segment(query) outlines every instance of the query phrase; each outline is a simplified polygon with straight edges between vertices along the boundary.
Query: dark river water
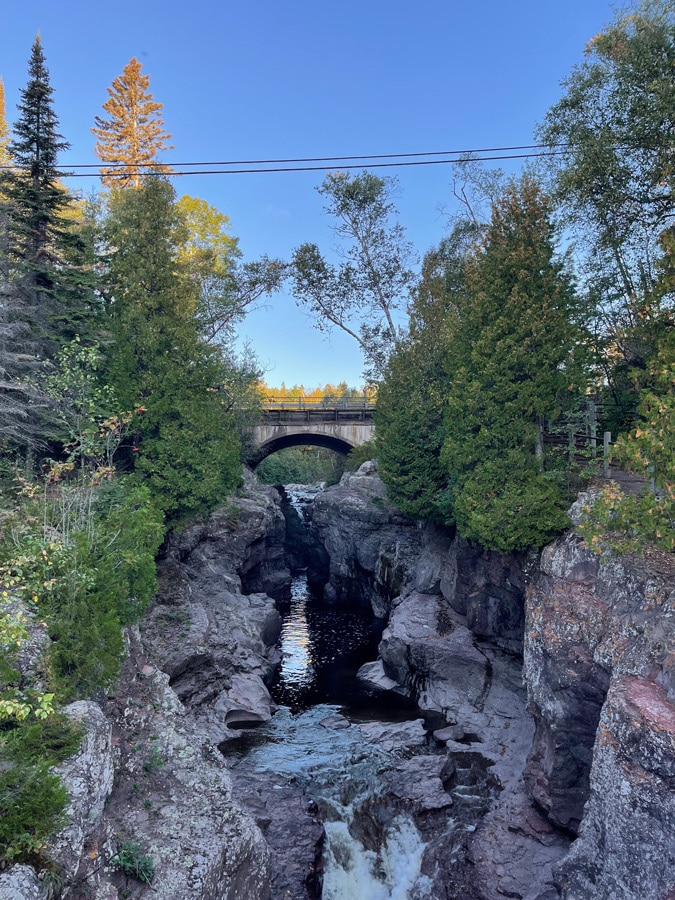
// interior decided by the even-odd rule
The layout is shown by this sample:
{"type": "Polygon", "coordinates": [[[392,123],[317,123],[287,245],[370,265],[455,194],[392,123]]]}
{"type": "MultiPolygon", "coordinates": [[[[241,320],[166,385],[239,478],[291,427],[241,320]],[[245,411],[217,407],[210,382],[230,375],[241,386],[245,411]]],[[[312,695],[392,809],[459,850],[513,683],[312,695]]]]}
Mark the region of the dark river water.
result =
{"type": "MultiPolygon", "coordinates": [[[[401,722],[420,718],[416,707],[401,697],[369,689],[355,677],[360,665],[375,660],[384,622],[373,619],[369,609],[327,604],[309,591],[304,575],[293,580],[290,602],[277,603],[283,622],[280,644],[283,660],[270,690],[278,709],[271,721],[245,736],[227,751],[233,768],[247,777],[274,774],[291,779],[319,803],[326,833],[322,900],[419,900],[430,897],[431,883],[420,873],[424,845],[412,820],[400,814],[383,831],[382,848],[376,853],[363,847],[349,829],[360,806],[378,792],[382,770],[391,766],[396,754],[366,740],[358,725],[371,722],[401,722]],[[344,715],[347,727],[336,729],[325,725],[327,718],[344,715]]],[[[308,498],[302,491],[294,493],[299,511],[308,498]]]]}
{"type": "Polygon", "coordinates": [[[270,691],[279,709],[268,723],[242,739],[229,753],[238,757],[234,769],[245,773],[276,773],[304,786],[324,809],[326,837],[324,856],[323,900],[419,900],[430,897],[430,883],[420,872],[424,845],[413,822],[402,815],[391,823],[385,835],[380,853],[365,849],[351,834],[350,825],[358,806],[378,791],[379,773],[392,762],[392,755],[367,742],[357,727],[334,729],[321,724],[330,716],[343,715],[350,723],[399,722],[420,717],[415,707],[403,698],[369,690],[355,678],[357,670],[365,662],[375,660],[383,623],[374,621],[366,610],[326,605],[310,594],[303,576],[294,580],[291,601],[279,606],[284,621],[280,642],[284,660],[270,691]]]}
{"type": "Polygon", "coordinates": [[[388,699],[366,688],[356,677],[357,670],[365,663],[375,659],[384,624],[382,620],[373,620],[372,613],[361,608],[328,605],[312,594],[303,575],[293,579],[290,602],[277,604],[283,620],[281,643],[283,662],[271,687],[272,696],[277,703],[296,712],[308,709],[318,704],[337,704],[349,710],[392,715],[406,705],[401,698],[388,699]]]}

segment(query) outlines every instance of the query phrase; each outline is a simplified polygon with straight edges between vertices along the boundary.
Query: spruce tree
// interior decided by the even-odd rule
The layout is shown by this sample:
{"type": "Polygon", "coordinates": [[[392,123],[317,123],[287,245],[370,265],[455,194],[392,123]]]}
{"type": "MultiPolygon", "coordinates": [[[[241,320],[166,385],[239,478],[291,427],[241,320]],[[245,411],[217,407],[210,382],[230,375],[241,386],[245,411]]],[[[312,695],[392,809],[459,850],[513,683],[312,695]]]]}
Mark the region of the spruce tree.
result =
{"type": "Polygon", "coordinates": [[[91,130],[98,139],[94,150],[99,159],[111,165],[101,168],[102,184],[113,187],[140,187],[144,174],[166,174],[172,171],[169,166],[157,162],[157,154],[172,147],[167,143],[171,135],[164,131],[164,122],[160,115],[163,105],[155,100],[149,89],[150,77],[141,73],[142,64],[133,57],[108,89],[109,99],[102,105],[109,118],[95,117],[95,126],[91,130]]]}
{"type": "Polygon", "coordinates": [[[14,169],[5,176],[8,225],[8,270],[13,294],[21,311],[17,318],[30,324],[32,352],[43,359],[52,356],[62,343],[88,331],[95,310],[91,275],[86,263],[86,246],[76,220],[73,199],[60,182],[63,173],[57,167],[58,154],[69,146],[58,132],[58,120],[53,108],[53,93],[39,35],[33,44],[29,65],[29,79],[18,106],[19,115],[8,147],[14,169]]]}
{"type": "Polygon", "coordinates": [[[382,384],[378,388],[376,417],[377,451],[379,472],[393,502],[407,514],[416,518],[449,524],[453,522],[453,512],[447,501],[450,490],[450,476],[440,457],[445,434],[444,415],[449,379],[446,357],[450,335],[447,323],[449,310],[457,305],[464,294],[464,270],[467,257],[477,236],[477,228],[471,222],[461,222],[450,235],[425,256],[420,284],[415,292],[410,309],[410,332],[408,338],[400,343],[389,359],[382,384]]]}

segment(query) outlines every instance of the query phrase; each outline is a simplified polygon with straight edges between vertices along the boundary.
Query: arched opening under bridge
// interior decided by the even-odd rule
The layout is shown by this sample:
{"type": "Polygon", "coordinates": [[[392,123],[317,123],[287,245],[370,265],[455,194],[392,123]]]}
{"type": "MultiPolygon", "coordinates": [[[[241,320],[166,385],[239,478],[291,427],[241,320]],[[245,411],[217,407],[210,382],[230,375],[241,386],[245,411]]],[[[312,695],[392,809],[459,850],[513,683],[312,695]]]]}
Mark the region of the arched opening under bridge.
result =
{"type": "Polygon", "coordinates": [[[291,433],[279,434],[257,447],[253,457],[250,462],[251,467],[255,469],[264,459],[277,452],[287,448],[304,446],[311,447],[319,447],[330,450],[342,456],[346,456],[356,445],[341,437],[329,434],[303,432],[299,433],[291,433]]]}

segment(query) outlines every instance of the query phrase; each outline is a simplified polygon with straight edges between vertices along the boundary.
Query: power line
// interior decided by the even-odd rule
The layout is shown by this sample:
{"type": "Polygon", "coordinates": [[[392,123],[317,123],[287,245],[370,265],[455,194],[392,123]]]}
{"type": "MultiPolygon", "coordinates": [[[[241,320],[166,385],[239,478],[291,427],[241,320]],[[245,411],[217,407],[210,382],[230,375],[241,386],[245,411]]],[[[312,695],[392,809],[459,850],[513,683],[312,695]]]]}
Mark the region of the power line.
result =
{"type": "MultiPolygon", "coordinates": [[[[547,149],[548,145],[536,144],[524,145],[453,150],[400,153],[386,153],[365,155],[332,156],[316,157],[240,160],[229,160],[190,162],[175,162],[170,165],[177,167],[204,166],[265,165],[331,162],[375,160],[388,160],[424,157],[455,156],[464,156],[477,153],[492,153],[522,150],[540,150],[547,149]]],[[[69,168],[98,168],[105,166],[118,168],[133,167],[133,163],[115,162],[109,163],[85,164],[74,164],[69,168]]],[[[161,167],[169,164],[160,162],[148,162],[147,167],[161,167]]]]}
{"type": "MultiPolygon", "coordinates": [[[[563,153],[563,149],[548,149],[546,145],[532,144],[508,147],[388,154],[276,159],[185,162],[174,163],[171,171],[161,173],[168,177],[177,177],[185,175],[228,175],[345,170],[355,168],[359,162],[369,161],[369,168],[388,168],[453,164],[468,162],[504,161],[555,156],[563,153]],[[327,163],[327,165],[298,165],[301,163],[327,163]],[[248,168],[230,168],[234,166],[244,166],[248,168]],[[191,167],[213,167],[217,168],[193,168],[191,167]],[[516,153],[506,151],[527,151],[516,153]],[[267,168],[250,168],[264,166],[267,168]],[[350,164],[342,164],[350,160],[350,164]],[[435,157],[430,159],[421,157],[435,157]]],[[[139,171],[135,163],[103,163],[96,164],[72,164],[68,169],[107,169],[106,174],[97,177],[117,178],[148,175],[148,169],[161,169],[169,164],[160,162],[147,164],[139,171]]],[[[60,178],[73,178],[96,177],[93,172],[69,172],[60,173],[60,178]]],[[[0,169],[16,168],[7,164],[0,169]]]]}
{"type": "MultiPolygon", "coordinates": [[[[185,175],[226,175],[259,174],[314,171],[319,172],[345,170],[352,169],[356,167],[352,165],[300,166],[282,166],[269,168],[217,169],[177,170],[161,173],[167,177],[177,177],[185,175]]],[[[458,157],[450,159],[418,160],[372,163],[368,166],[372,169],[381,168],[446,165],[457,163],[476,161],[476,162],[501,161],[520,159],[529,159],[559,155],[563,151],[547,151],[534,153],[487,156],[480,157],[474,156],[458,157]]],[[[147,171],[134,171],[126,168],[118,173],[109,171],[105,177],[119,178],[137,175],[148,175],[147,171]]],[[[92,177],[92,173],[65,173],[60,177],[67,178],[75,178],[92,177]]]]}

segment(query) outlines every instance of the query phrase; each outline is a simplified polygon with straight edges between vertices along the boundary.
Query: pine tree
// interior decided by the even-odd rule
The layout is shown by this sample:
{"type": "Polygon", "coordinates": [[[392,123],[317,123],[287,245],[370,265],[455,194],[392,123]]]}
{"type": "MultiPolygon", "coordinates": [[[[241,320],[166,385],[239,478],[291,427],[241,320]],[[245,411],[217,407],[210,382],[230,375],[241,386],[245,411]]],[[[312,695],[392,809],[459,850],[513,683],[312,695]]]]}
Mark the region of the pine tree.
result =
{"type": "Polygon", "coordinates": [[[87,336],[95,305],[91,275],[85,259],[86,248],[76,219],[73,200],[59,180],[62,174],[57,167],[57,155],[68,146],[58,132],[58,121],[53,108],[51,87],[40,38],[32,46],[27,87],[22,90],[13,137],[6,146],[13,169],[1,171],[0,198],[0,412],[2,418],[2,434],[20,443],[35,443],[37,438],[34,412],[47,401],[35,387],[28,384],[25,378],[40,370],[44,362],[77,333],[87,336]]]}
{"type": "Polygon", "coordinates": [[[95,148],[96,155],[105,163],[111,164],[101,168],[102,182],[106,186],[139,188],[144,173],[166,174],[172,171],[169,166],[157,162],[157,154],[172,147],[168,143],[171,135],[163,130],[164,122],[160,115],[164,105],[155,101],[152,93],[148,92],[150,76],[141,74],[142,64],[133,57],[108,89],[109,99],[102,105],[109,118],[95,117],[95,126],[91,130],[98,139],[95,148]]]}
{"type": "Polygon", "coordinates": [[[9,231],[9,275],[14,293],[23,308],[22,318],[30,324],[36,352],[43,358],[53,355],[60,344],[77,334],[85,335],[93,312],[92,280],[86,258],[86,247],[77,220],[74,200],[59,180],[64,175],[57,167],[57,155],[69,146],[58,132],[58,120],[53,108],[52,89],[40,40],[38,36],[33,45],[29,66],[29,80],[18,105],[19,117],[14,127],[14,138],[8,145],[14,169],[5,177],[9,231]]]}

